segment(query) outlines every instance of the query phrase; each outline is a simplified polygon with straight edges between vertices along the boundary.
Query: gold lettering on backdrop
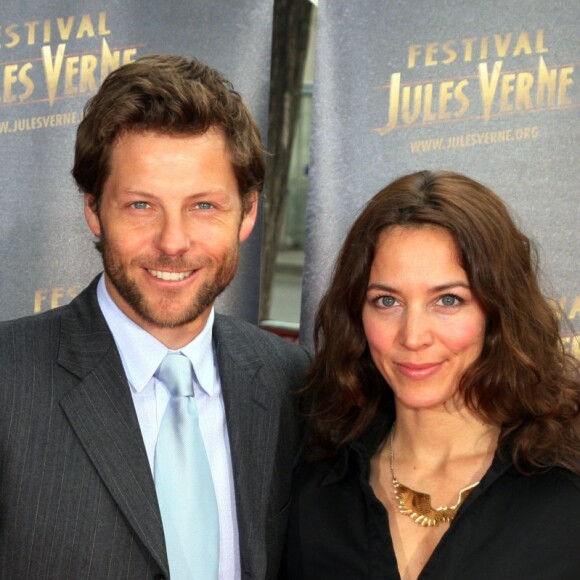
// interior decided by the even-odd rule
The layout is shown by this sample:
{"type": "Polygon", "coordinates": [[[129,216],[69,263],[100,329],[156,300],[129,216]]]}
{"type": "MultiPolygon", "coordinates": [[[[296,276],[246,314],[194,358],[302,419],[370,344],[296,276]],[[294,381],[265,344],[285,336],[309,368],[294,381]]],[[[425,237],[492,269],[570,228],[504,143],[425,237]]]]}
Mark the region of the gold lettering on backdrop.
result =
{"type": "Polygon", "coordinates": [[[419,154],[450,149],[465,148],[500,144],[514,141],[529,140],[537,139],[540,135],[540,130],[538,126],[526,126],[493,131],[484,131],[473,133],[452,134],[445,138],[441,137],[409,141],[409,151],[413,154],[419,154]]]}
{"type": "Polygon", "coordinates": [[[122,65],[134,61],[136,58],[137,52],[137,48],[127,48],[129,49],[111,51],[104,38],[102,42],[101,67],[101,71],[100,76],[102,80],[111,72],[122,65]]]}
{"type": "Polygon", "coordinates": [[[417,81],[407,82],[401,72],[392,73],[389,84],[378,88],[389,89],[386,125],[375,130],[381,135],[385,135],[396,128],[464,118],[468,117],[473,104],[479,101],[484,122],[492,117],[526,111],[569,106],[573,104],[571,89],[574,83],[574,66],[549,66],[544,57],[549,51],[545,44],[544,29],[533,31],[510,32],[482,37],[470,37],[457,40],[447,39],[441,42],[415,43],[409,44],[407,51],[407,69],[422,67],[426,70],[438,66],[448,66],[453,63],[478,61],[474,74],[457,79],[446,79],[430,82],[417,81]],[[504,60],[509,58],[527,59],[525,68],[514,71],[511,62],[507,71],[504,60]],[[537,56],[535,63],[530,64],[529,59],[537,56]]]}
{"type": "Polygon", "coordinates": [[[552,106],[556,104],[560,106],[569,105],[571,101],[566,89],[572,84],[572,80],[569,76],[573,71],[573,67],[566,67],[559,69],[548,69],[543,58],[540,56],[537,75],[538,90],[533,95],[532,90],[536,78],[532,73],[506,74],[501,74],[503,62],[499,61],[495,63],[491,74],[488,73],[487,63],[479,64],[479,74],[484,117],[487,121],[491,115],[493,106],[497,100],[499,101],[498,112],[505,112],[515,110],[541,108],[546,102],[545,95],[548,95],[547,104],[552,106]],[[499,84],[499,99],[497,98],[499,84]]]}
{"type": "Polygon", "coordinates": [[[433,106],[433,84],[429,83],[425,85],[425,86],[423,117],[426,122],[432,121],[436,119],[436,116],[432,110],[433,106]]]}
{"type": "Polygon", "coordinates": [[[58,82],[60,75],[64,58],[65,46],[64,44],[59,44],[56,54],[53,61],[51,46],[44,46],[42,49],[42,56],[45,73],[48,95],[50,104],[54,103],[58,82]]]}
{"type": "Polygon", "coordinates": [[[18,101],[22,102],[27,99],[33,94],[34,88],[34,84],[29,75],[33,67],[32,63],[26,63],[22,65],[14,64],[5,66],[2,77],[3,83],[3,87],[1,101],[5,103],[12,103],[18,101]]]}
{"type": "Polygon", "coordinates": [[[419,121],[426,122],[462,117],[469,110],[469,101],[466,91],[470,82],[466,79],[458,81],[445,81],[438,83],[417,84],[413,86],[406,85],[401,88],[401,73],[394,73],[391,77],[388,121],[386,126],[378,130],[381,135],[388,133],[399,125],[399,111],[402,124],[406,126],[412,125],[419,121]]]}
{"type": "Polygon", "coordinates": [[[34,298],[34,313],[41,312],[43,310],[42,305],[46,298],[47,293],[47,289],[39,289],[35,291],[34,298]]]}
{"type": "Polygon", "coordinates": [[[77,296],[81,288],[79,284],[67,287],[58,287],[37,289],[34,294],[34,313],[37,313],[64,305],[77,296]]]}
{"type": "Polygon", "coordinates": [[[573,320],[576,316],[580,315],[580,296],[576,296],[573,302],[569,312],[568,315],[569,320],[573,320]]]}
{"type": "Polygon", "coordinates": [[[49,103],[53,104],[56,96],[60,81],[64,79],[63,96],[70,96],[86,90],[94,90],[99,82],[103,80],[114,68],[134,60],[136,55],[136,49],[132,48],[120,50],[111,50],[105,39],[103,39],[100,57],[91,54],[66,56],[67,44],[59,44],[54,55],[51,46],[42,47],[42,58],[45,71],[49,103]],[[99,57],[101,61],[101,66],[99,70],[99,57]],[[97,78],[97,71],[99,71],[99,78],[97,78]]]}
{"type": "Polygon", "coordinates": [[[563,331],[562,342],[567,351],[580,360],[580,334],[574,334],[578,330],[573,330],[571,334],[569,331],[570,327],[569,323],[578,328],[574,323],[577,317],[580,317],[580,294],[573,297],[562,297],[558,300],[551,300],[554,310],[560,319],[566,319],[562,326],[563,331]]]}
{"type": "Polygon", "coordinates": [[[59,127],[64,126],[77,125],[81,115],[75,111],[68,112],[13,119],[12,122],[6,121],[0,121],[0,135],[10,133],[44,129],[52,127],[59,127]]]}
{"type": "Polygon", "coordinates": [[[573,297],[561,297],[559,300],[551,299],[550,300],[555,312],[559,318],[563,317],[573,322],[575,318],[580,315],[580,295],[573,297]]]}
{"type": "MultiPolygon", "coordinates": [[[[465,49],[463,61],[467,62],[471,62],[473,58],[473,45],[477,38],[467,38],[463,39],[462,43],[465,49]]],[[[486,59],[487,57],[487,50],[488,46],[486,37],[485,49],[486,59]]]]}
{"type": "Polygon", "coordinates": [[[4,67],[4,94],[3,101],[6,103],[14,102],[18,98],[12,93],[13,86],[17,80],[18,65],[9,65],[4,67]]]}
{"type": "Polygon", "coordinates": [[[16,23],[11,25],[7,26],[4,32],[5,35],[9,40],[5,45],[6,48],[11,48],[17,45],[20,41],[20,35],[16,32],[17,27],[16,23]]]}
{"type": "Polygon", "coordinates": [[[485,118],[489,118],[495,94],[499,83],[499,78],[503,62],[499,61],[494,64],[492,74],[488,77],[487,70],[487,63],[483,63],[479,65],[479,76],[484,117],[485,118]]]}
{"type": "Polygon", "coordinates": [[[59,16],[54,19],[36,20],[29,20],[21,24],[11,23],[4,27],[0,26],[0,38],[7,38],[8,42],[0,43],[0,48],[12,48],[18,45],[23,41],[29,46],[33,46],[37,44],[46,44],[54,42],[65,42],[69,40],[111,35],[111,31],[107,23],[107,14],[104,10],[95,15],[88,13],[79,15],[59,16]]]}
{"type": "Polygon", "coordinates": [[[576,359],[580,360],[580,335],[573,335],[571,336],[566,336],[562,338],[562,341],[566,351],[573,355],[576,359]]]}
{"type": "Polygon", "coordinates": [[[59,306],[64,295],[64,289],[60,288],[53,288],[51,293],[50,308],[53,309],[59,306]]]}
{"type": "Polygon", "coordinates": [[[567,67],[560,69],[559,73],[558,94],[558,105],[561,106],[571,105],[572,101],[567,92],[568,87],[573,84],[573,79],[569,77],[574,71],[574,67],[567,67]]]}
{"type": "Polygon", "coordinates": [[[474,37],[465,38],[458,41],[450,39],[441,43],[431,42],[424,44],[411,44],[408,48],[407,68],[410,69],[416,66],[434,66],[440,64],[448,65],[459,59],[465,62],[471,62],[475,59],[486,60],[491,57],[502,59],[508,56],[518,57],[522,55],[543,54],[549,51],[544,45],[544,30],[540,29],[534,32],[532,39],[527,31],[523,31],[514,39],[514,34],[510,32],[504,35],[500,34],[493,35],[491,44],[492,50],[490,55],[490,46],[489,37],[485,36],[480,38],[474,37]]]}
{"type": "MultiPolygon", "coordinates": [[[[113,70],[136,59],[138,48],[135,46],[118,49],[110,45],[110,36],[112,32],[108,24],[106,11],[101,11],[95,14],[88,13],[59,16],[53,19],[37,20],[30,19],[23,23],[10,23],[4,26],[0,24],[0,55],[4,57],[0,62],[0,104],[14,104],[34,98],[38,100],[48,99],[49,105],[53,105],[57,99],[66,98],[95,91],[102,80],[113,70]],[[29,46],[40,45],[40,58],[33,58],[28,62],[17,61],[9,62],[2,52],[25,43],[29,46]],[[100,49],[93,46],[85,54],[78,44],[100,37],[100,49]],[[43,85],[40,74],[44,77],[46,96],[38,94],[37,87],[43,85]]],[[[0,130],[0,134],[10,130],[0,130]]]]}
{"type": "Polygon", "coordinates": [[[67,19],[65,24],[65,19],[61,18],[56,18],[57,27],[61,40],[67,40],[70,38],[70,34],[76,17],[72,16],[67,19]]]}

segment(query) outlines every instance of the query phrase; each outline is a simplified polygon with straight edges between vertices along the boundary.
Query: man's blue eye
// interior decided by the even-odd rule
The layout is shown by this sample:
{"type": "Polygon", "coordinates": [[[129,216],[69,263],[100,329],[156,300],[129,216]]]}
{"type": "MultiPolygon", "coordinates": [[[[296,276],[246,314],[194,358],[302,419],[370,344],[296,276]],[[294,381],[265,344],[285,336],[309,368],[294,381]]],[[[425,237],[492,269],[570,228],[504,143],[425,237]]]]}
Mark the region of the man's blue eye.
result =
{"type": "Polygon", "coordinates": [[[207,202],[200,202],[198,205],[199,209],[207,210],[213,208],[213,205],[211,203],[207,202]]]}
{"type": "Polygon", "coordinates": [[[149,205],[145,202],[135,202],[131,204],[136,209],[146,209],[148,206],[149,205]]]}

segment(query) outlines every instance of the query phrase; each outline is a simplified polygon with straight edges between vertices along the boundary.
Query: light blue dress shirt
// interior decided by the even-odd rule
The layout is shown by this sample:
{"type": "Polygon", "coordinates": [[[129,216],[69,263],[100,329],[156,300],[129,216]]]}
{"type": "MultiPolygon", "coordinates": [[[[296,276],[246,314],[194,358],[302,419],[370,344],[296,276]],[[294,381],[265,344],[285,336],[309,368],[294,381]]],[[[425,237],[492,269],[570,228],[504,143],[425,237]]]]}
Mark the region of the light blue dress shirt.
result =
{"type": "MultiPolygon", "coordinates": [[[[192,363],[197,380],[194,389],[200,420],[200,427],[208,456],[218,504],[220,535],[219,577],[223,580],[237,580],[241,578],[238,531],[231,455],[225,415],[225,409],[218,369],[215,360],[212,338],[212,331],[215,314],[212,308],[208,321],[199,335],[190,343],[180,350],[192,363]]],[[[99,305],[116,343],[129,384],[152,473],[154,469],[155,446],[162,417],[170,397],[164,385],[153,376],[169,349],[124,314],[113,301],[107,291],[103,275],[98,283],[97,296],[99,305]]]]}

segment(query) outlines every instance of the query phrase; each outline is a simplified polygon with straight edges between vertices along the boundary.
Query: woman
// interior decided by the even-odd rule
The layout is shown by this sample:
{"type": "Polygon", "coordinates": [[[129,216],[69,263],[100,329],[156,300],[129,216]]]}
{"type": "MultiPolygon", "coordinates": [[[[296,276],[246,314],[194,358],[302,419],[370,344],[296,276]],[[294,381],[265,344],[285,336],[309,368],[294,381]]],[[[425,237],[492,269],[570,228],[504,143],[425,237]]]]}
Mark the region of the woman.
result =
{"type": "Polygon", "coordinates": [[[339,255],[330,289],[322,300],[316,319],[316,355],[303,398],[309,431],[308,460],[298,469],[287,543],[286,572],[289,579],[355,580],[362,579],[571,579],[580,577],[580,445],[578,430],[580,399],[579,364],[562,348],[557,317],[540,292],[530,241],[517,229],[500,199],[483,185],[459,174],[426,171],[402,177],[377,194],[356,220],[339,255]]]}

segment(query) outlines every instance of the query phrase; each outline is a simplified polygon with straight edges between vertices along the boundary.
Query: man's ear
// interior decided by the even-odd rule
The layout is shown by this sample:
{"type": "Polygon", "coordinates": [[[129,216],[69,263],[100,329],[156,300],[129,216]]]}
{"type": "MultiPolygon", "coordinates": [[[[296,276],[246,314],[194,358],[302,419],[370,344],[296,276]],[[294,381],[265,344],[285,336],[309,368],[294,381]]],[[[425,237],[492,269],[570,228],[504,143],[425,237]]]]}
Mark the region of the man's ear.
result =
{"type": "Polygon", "coordinates": [[[257,191],[252,191],[247,195],[243,201],[243,211],[242,220],[239,233],[239,238],[240,242],[244,242],[250,235],[254,227],[257,218],[258,206],[258,200],[259,196],[257,191]]]}
{"type": "Polygon", "coordinates": [[[95,236],[101,237],[101,226],[99,217],[97,212],[96,201],[94,195],[86,193],[84,195],[84,210],[86,221],[90,229],[95,236]]]}

